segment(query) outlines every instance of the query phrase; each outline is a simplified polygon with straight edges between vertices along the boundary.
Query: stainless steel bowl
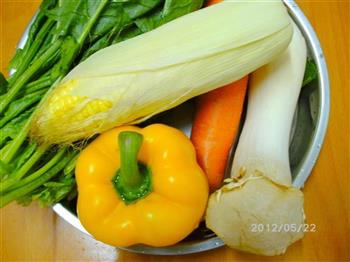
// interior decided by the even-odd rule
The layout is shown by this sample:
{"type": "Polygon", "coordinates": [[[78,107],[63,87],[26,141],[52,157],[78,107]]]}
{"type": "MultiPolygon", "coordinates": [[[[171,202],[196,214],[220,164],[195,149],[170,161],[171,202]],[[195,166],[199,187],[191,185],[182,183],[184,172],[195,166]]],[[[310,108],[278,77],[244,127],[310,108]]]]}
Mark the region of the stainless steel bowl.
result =
{"type": "MultiPolygon", "coordinates": [[[[294,119],[290,143],[290,160],[294,186],[299,188],[303,187],[312,170],[317,160],[326,131],[328,122],[330,97],[328,73],[326,63],[321,46],[315,32],[308,20],[295,2],[291,0],[284,0],[285,4],[291,17],[296,23],[306,39],[308,47],[309,57],[313,58],[316,63],[318,70],[318,79],[316,83],[303,89],[300,95],[294,119]]],[[[143,245],[138,245],[126,248],[125,250],[138,253],[164,255],[175,255],[195,253],[213,249],[220,247],[224,245],[223,241],[212,233],[208,231],[203,233],[199,237],[185,240],[173,246],[160,248],[155,248],[143,245]]],[[[172,110],[157,118],[158,122],[163,120],[167,123],[182,129],[185,133],[189,134],[191,127],[191,114],[193,107],[190,101],[179,107],[172,110]]],[[[76,215],[75,207],[70,207],[64,203],[59,203],[52,207],[55,212],[66,221],[82,232],[89,234],[83,227],[76,215]]],[[[29,26],[28,26],[17,47],[23,47],[27,38],[29,26]]]]}

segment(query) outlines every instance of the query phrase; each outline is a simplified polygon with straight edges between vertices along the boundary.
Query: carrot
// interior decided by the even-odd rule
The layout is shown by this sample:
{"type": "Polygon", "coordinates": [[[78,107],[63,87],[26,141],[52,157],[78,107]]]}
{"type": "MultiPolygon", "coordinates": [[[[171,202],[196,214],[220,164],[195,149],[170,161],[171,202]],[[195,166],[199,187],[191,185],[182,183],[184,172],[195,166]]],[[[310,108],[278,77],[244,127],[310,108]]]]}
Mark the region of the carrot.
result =
{"type": "Polygon", "coordinates": [[[230,149],[237,135],[240,123],[248,81],[248,76],[247,76],[235,82],[202,95],[196,99],[196,110],[192,130],[191,139],[197,152],[197,161],[207,175],[211,192],[221,186],[224,175],[230,149]]]}
{"type": "MultiPolygon", "coordinates": [[[[197,152],[197,161],[207,175],[211,192],[220,187],[224,176],[230,149],[237,135],[241,117],[247,87],[248,75],[240,80],[202,95],[196,99],[196,110],[192,130],[191,139],[197,152]]],[[[223,0],[210,0],[206,2],[208,6],[221,2],[223,0]]]]}
{"type": "Polygon", "coordinates": [[[206,5],[208,6],[218,3],[223,1],[221,0],[208,0],[206,5]]]}

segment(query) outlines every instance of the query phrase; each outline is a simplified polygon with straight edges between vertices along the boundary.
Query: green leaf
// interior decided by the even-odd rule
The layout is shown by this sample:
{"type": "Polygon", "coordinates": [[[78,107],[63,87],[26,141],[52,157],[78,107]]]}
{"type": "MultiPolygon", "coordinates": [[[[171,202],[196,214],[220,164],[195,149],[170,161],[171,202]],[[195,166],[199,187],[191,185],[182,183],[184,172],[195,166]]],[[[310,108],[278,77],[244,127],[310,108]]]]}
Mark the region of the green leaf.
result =
{"type": "Polygon", "coordinates": [[[303,81],[302,86],[306,86],[307,85],[316,79],[317,79],[318,72],[317,67],[313,59],[308,59],[306,65],[303,81]]]}
{"type": "Polygon", "coordinates": [[[203,4],[203,0],[166,0],[164,7],[162,17],[163,15],[163,23],[164,23],[168,22],[185,14],[190,13],[194,11],[200,9],[203,4]]]}
{"type": "Polygon", "coordinates": [[[51,71],[51,80],[54,81],[59,77],[66,74],[69,71],[72,60],[76,53],[76,50],[79,46],[75,39],[69,36],[64,39],[64,40],[61,46],[60,53],[60,59],[53,67],[51,71]]]}
{"type": "Polygon", "coordinates": [[[2,180],[7,178],[7,177],[11,172],[13,168],[14,167],[10,164],[7,164],[0,160],[0,181],[2,181],[2,180]]]}
{"type": "Polygon", "coordinates": [[[82,20],[86,21],[88,18],[82,10],[83,0],[73,0],[75,1],[67,0],[61,0],[59,4],[55,8],[49,9],[46,6],[42,8],[43,13],[49,17],[57,22],[57,26],[55,32],[56,38],[66,36],[70,31],[74,25],[81,23],[81,19],[82,20]]]}
{"type": "Polygon", "coordinates": [[[14,59],[19,61],[17,65],[16,66],[16,70],[15,72],[8,80],[10,86],[15,85],[17,81],[26,71],[30,70],[31,65],[37,60],[41,58],[36,58],[36,60],[34,60],[34,58],[40,50],[40,48],[43,49],[42,43],[44,42],[47,35],[48,35],[54,24],[54,21],[47,19],[43,25],[38,28],[39,30],[33,41],[31,45],[27,44],[28,42],[26,44],[22,52],[19,53],[20,57],[17,57],[14,59]]]}
{"type": "Polygon", "coordinates": [[[47,13],[51,18],[56,20],[58,25],[56,38],[65,36],[61,50],[61,58],[52,71],[52,78],[55,79],[66,74],[72,66],[75,59],[78,55],[79,52],[83,47],[85,41],[91,33],[91,31],[107,4],[107,0],[103,0],[95,1],[97,0],[74,1],[62,0],[62,4],[59,6],[47,12],[47,13]]]}
{"type": "Polygon", "coordinates": [[[35,104],[40,101],[44,93],[43,91],[37,91],[37,92],[30,94],[12,102],[8,107],[4,115],[0,120],[0,127],[4,126],[6,123],[18,115],[31,107],[35,104]]]}
{"type": "Polygon", "coordinates": [[[83,61],[91,55],[99,50],[100,50],[108,46],[110,41],[110,37],[109,35],[105,35],[105,36],[96,41],[92,46],[87,49],[80,60],[81,61],[83,61]]]}
{"type": "Polygon", "coordinates": [[[124,12],[122,4],[118,3],[114,3],[112,2],[107,5],[104,11],[99,18],[89,34],[89,42],[93,42],[97,39],[103,36],[106,40],[107,39],[109,34],[106,34],[110,31],[115,27],[122,28],[124,24],[131,22],[129,16],[124,12]]]}
{"type": "Polygon", "coordinates": [[[145,33],[154,29],[162,25],[163,21],[163,10],[160,8],[159,8],[149,16],[136,19],[135,23],[137,26],[141,31],[141,33],[145,33]]]}
{"type": "Polygon", "coordinates": [[[59,5],[52,9],[48,10],[44,10],[45,14],[49,17],[57,22],[57,26],[55,30],[55,39],[61,37],[69,36],[74,37],[75,41],[79,43],[81,38],[85,33],[86,27],[89,23],[91,19],[97,12],[101,6],[104,1],[102,0],[61,0],[59,5]]]}
{"type": "Polygon", "coordinates": [[[53,83],[50,76],[42,76],[42,77],[26,85],[24,92],[21,93],[21,95],[28,95],[40,90],[44,89],[48,89],[53,83]]]}
{"type": "Polygon", "coordinates": [[[77,152],[76,156],[74,156],[64,169],[63,172],[64,176],[72,176],[70,175],[74,174],[75,167],[77,159],[79,155],[77,152]]]}
{"type": "Polygon", "coordinates": [[[127,27],[118,37],[113,43],[123,41],[138,35],[152,30],[168,22],[181,16],[194,11],[198,9],[203,5],[203,1],[193,0],[195,1],[187,0],[179,0],[175,1],[173,0],[169,1],[169,0],[165,2],[164,7],[160,6],[152,10],[152,12],[145,15],[135,20],[134,23],[137,27],[131,26],[127,27]]]}
{"type": "Polygon", "coordinates": [[[136,19],[135,24],[139,27],[142,32],[147,32],[152,30],[166,23],[179,17],[199,9],[202,6],[203,2],[202,0],[166,0],[163,8],[159,8],[154,12],[151,15],[136,19]]]}
{"type": "Polygon", "coordinates": [[[32,200],[32,194],[30,193],[28,194],[20,197],[15,201],[20,205],[25,206],[29,206],[31,204],[32,200]]]}
{"type": "MultiPolygon", "coordinates": [[[[25,53],[26,52],[22,50],[24,49],[18,48],[17,48],[15,52],[15,54],[8,65],[7,67],[8,71],[17,69],[17,68],[21,62],[23,57],[25,53]]],[[[28,43],[25,47],[28,49],[29,48],[29,44],[28,43]]]]}
{"type": "MultiPolygon", "coordinates": [[[[23,49],[19,48],[16,49],[16,52],[14,56],[11,60],[8,66],[8,70],[15,69],[17,69],[22,62],[23,62],[24,58],[27,54],[33,43],[36,39],[38,33],[46,20],[46,18],[44,14],[40,12],[39,12],[32,23],[28,32],[28,37],[24,46],[23,49]]],[[[43,1],[46,2],[53,2],[51,1],[43,1]]]]}
{"type": "Polygon", "coordinates": [[[63,199],[69,194],[70,194],[75,185],[75,179],[71,177],[62,179],[62,176],[59,181],[55,182],[48,182],[43,185],[38,192],[34,193],[32,199],[34,200],[38,200],[42,207],[43,206],[48,206],[59,202],[63,199]]]}
{"type": "Polygon", "coordinates": [[[289,153],[290,163],[291,169],[293,174],[297,174],[300,167],[300,163],[301,163],[308,149],[309,141],[311,140],[314,133],[314,129],[311,117],[308,100],[308,89],[303,89],[300,95],[297,110],[297,118],[299,123],[296,127],[294,134],[289,147],[289,153]]]}
{"type": "Polygon", "coordinates": [[[0,71],[0,95],[5,94],[7,91],[8,85],[8,81],[7,83],[6,79],[2,73],[0,71]]]}
{"type": "Polygon", "coordinates": [[[58,0],[43,0],[40,6],[40,10],[48,10],[54,8],[57,4],[58,0]]]}
{"type": "Polygon", "coordinates": [[[21,114],[17,117],[12,120],[8,123],[2,128],[0,130],[0,146],[2,147],[7,140],[10,139],[14,139],[18,135],[32,113],[34,108],[31,108],[31,109],[21,114]]]}
{"type": "Polygon", "coordinates": [[[122,30],[127,26],[131,24],[135,18],[139,17],[150,11],[159,5],[163,1],[159,0],[145,0],[141,1],[130,1],[126,3],[124,2],[109,2],[105,9],[96,23],[96,24],[92,29],[89,35],[89,43],[95,42],[85,52],[82,56],[81,61],[85,60],[89,56],[97,51],[106,47],[112,44],[115,37],[119,35],[122,30]]]}
{"type": "Polygon", "coordinates": [[[55,165],[39,177],[34,180],[30,181],[23,186],[21,186],[3,195],[0,195],[0,208],[15,200],[21,199],[21,197],[25,196],[36,190],[45,183],[52,179],[62,171],[63,169],[71,159],[72,155],[68,154],[63,156],[63,158],[58,161],[55,165]]]}
{"type": "Polygon", "coordinates": [[[20,168],[26,161],[30,159],[30,158],[33,154],[35,151],[37,147],[37,144],[35,142],[31,142],[27,147],[26,146],[23,153],[17,158],[16,159],[16,169],[20,168]]]}
{"type": "Polygon", "coordinates": [[[125,4],[124,7],[125,12],[127,13],[131,20],[141,16],[145,14],[156,7],[164,1],[158,0],[140,0],[138,1],[131,1],[125,4]]]}
{"type": "Polygon", "coordinates": [[[118,35],[113,39],[113,44],[132,38],[143,33],[140,28],[134,24],[130,26],[129,26],[126,28],[118,35]]]}
{"type": "MultiPolygon", "coordinates": [[[[74,176],[74,172],[70,172],[68,175],[61,172],[55,177],[47,182],[43,183],[42,185],[33,191],[17,199],[18,204],[26,205],[32,201],[37,200],[41,206],[48,206],[60,202],[60,201],[73,193],[75,188],[76,184],[74,176]]],[[[70,162],[74,159],[74,157],[70,162]]],[[[50,170],[47,172],[51,172],[50,170]]],[[[64,161],[66,160],[61,160],[64,161]]]]}

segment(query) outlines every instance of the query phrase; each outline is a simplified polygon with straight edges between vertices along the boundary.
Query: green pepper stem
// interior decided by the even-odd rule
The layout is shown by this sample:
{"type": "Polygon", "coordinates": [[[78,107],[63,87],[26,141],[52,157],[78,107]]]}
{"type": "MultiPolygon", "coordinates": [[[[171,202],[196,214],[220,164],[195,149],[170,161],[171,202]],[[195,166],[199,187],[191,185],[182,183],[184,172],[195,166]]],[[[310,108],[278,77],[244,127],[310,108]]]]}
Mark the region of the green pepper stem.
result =
{"type": "Polygon", "coordinates": [[[137,132],[129,131],[124,131],[119,134],[118,139],[120,154],[120,169],[116,173],[115,177],[113,177],[112,182],[117,192],[121,198],[126,204],[130,204],[135,202],[139,199],[148,195],[151,191],[151,171],[148,167],[143,164],[138,162],[138,154],[142,144],[143,140],[143,136],[137,132]]]}
{"type": "Polygon", "coordinates": [[[142,176],[139,171],[137,156],[142,144],[143,138],[141,134],[134,132],[129,131],[125,131],[120,133],[118,140],[120,151],[120,171],[121,181],[125,187],[129,187],[134,188],[139,186],[143,182],[142,176]]]}

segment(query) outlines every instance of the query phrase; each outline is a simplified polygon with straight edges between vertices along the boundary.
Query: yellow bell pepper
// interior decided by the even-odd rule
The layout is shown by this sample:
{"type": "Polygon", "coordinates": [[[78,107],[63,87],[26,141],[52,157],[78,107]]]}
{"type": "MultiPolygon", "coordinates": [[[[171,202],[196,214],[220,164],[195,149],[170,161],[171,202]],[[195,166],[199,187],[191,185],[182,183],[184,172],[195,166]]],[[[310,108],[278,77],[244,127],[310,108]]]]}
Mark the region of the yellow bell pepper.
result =
{"type": "Polygon", "coordinates": [[[180,130],[160,124],[154,124],[142,129],[137,127],[128,126],[115,128],[102,134],[83,150],[78,159],[76,169],[76,177],[78,188],[78,202],[77,206],[79,219],[88,232],[92,234],[96,239],[111,245],[123,247],[140,243],[158,247],[175,244],[191,233],[198,225],[204,213],[208,197],[208,184],[203,172],[196,162],[195,151],[189,139],[180,130]]]}

